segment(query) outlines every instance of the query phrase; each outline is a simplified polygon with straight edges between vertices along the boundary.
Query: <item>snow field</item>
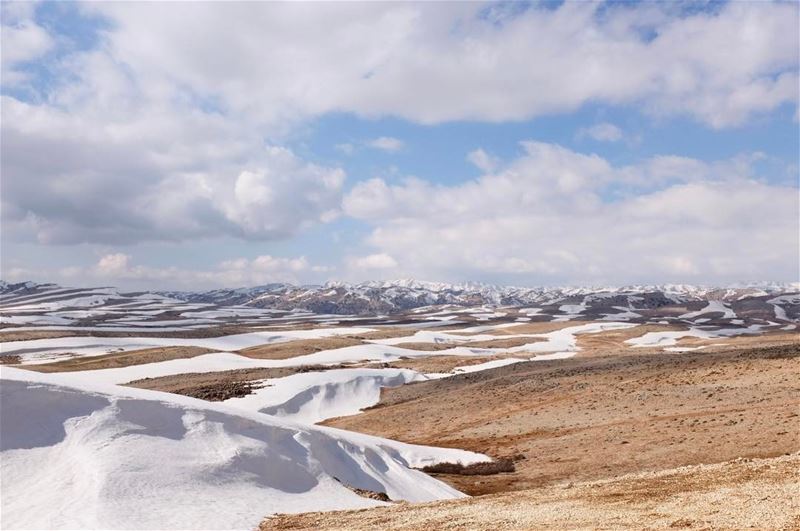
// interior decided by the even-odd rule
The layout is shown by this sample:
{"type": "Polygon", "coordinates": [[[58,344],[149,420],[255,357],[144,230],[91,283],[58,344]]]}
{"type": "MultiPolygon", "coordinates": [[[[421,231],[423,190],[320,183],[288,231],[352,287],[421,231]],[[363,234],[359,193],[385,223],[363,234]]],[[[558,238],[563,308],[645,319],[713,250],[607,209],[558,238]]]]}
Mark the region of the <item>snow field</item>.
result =
{"type": "Polygon", "coordinates": [[[393,500],[424,501],[462,497],[459,492],[425,474],[408,468],[447,460],[467,464],[488,459],[484,456],[466,451],[421,447],[333,429],[306,425],[284,419],[176,395],[86,382],[66,374],[41,374],[6,367],[0,369],[2,399],[0,421],[2,431],[0,468],[5,485],[13,485],[1,499],[4,528],[167,529],[253,529],[264,516],[272,513],[369,507],[382,504],[356,495],[342,484],[387,493],[393,500]]]}

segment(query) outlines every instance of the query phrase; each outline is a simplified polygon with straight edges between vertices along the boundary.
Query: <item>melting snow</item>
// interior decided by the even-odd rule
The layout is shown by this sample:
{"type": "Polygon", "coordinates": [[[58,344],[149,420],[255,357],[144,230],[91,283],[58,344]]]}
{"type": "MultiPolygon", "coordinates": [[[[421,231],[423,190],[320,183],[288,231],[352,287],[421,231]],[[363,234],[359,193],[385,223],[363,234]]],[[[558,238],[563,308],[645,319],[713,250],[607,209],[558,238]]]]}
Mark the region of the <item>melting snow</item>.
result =
{"type": "Polygon", "coordinates": [[[311,426],[177,395],[106,385],[91,385],[66,374],[42,374],[7,367],[1,368],[0,427],[2,431],[0,469],[6,488],[0,501],[4,528],[36,528],[253,529],[266,514],[369,507],[382,504],[356,495],[342,484],[386,493],[393,499],[419,502],[462,497],[461,493],[425,474],[408,468],[445,461],[457,461],[467,464],[486,460],[485,456],[465,451],[416,446],[335,429],[311,426]]]}

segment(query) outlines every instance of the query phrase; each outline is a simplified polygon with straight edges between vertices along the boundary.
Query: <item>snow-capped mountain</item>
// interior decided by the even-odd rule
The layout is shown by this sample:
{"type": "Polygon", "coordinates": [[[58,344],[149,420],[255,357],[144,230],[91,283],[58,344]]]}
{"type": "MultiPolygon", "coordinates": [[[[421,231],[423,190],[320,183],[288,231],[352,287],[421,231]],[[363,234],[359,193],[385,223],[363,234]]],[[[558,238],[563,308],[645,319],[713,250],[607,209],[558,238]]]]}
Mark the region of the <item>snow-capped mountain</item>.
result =
{"type": "MultiPolygon", "coordinates": [[[[56,309],[91,308],[110,305],[121,310],[128,305],[147,305],[151,309],[161,308],[173,312],[237,306],[288,312],[306,311],[319,314],[358,315],[382,315],[406,312],[429,306],[490,307],[542,307],[546,313],[557,313],[562,306],[579,307],[582,314],[602,313],[614,308],[649,310],[674,306],[700,307],[711,301],[718,301],[746,312],[756,307],[771,309],[770,300],[783,295],[800,293],[800,285],[771,283],[725,287],[707,287],[681,284],[641,285],[618,287],[523,287],[501,286],[476,283],[449,284],[403,279],[392,281],[355,283],[332,282],[322,285],[271,284],[249,288],[221,289],[206,291],[169,291],[125,293],[113,288],[78,289],[28,282],[12,284],[4,282],[0,285],[0,296],[4,307],[52,310],[56,309]]],[[[795,314],[789,307],[789,315],[795,314]]]]}
{"type": "Polygon", "coordinates": [[[729,302],[749,297],[762,297],[800,291],[799,285],[777,283],[729,287],[708,287],[679,284],[626,286],[622,287],[539,287],[533,288],[491,285],[476,283],[451,284],[402,279],[393,281],[354,283],[332,282],[319,286],[297,286],[289,284],[272,284],[250,288],[217,290],[201,292],[163,292],[161,294],[189,302],[248,305],[256,307],[288,310],[300,308],[319,313],[348,314],[383,314],[409,310],[425,306],[446,305],[469,306],[518,306],[566,303],[587,298],[591,301],[628,305],[636,301],[638,307],[652,308],[677,303],[714,300],[729,302]]]}

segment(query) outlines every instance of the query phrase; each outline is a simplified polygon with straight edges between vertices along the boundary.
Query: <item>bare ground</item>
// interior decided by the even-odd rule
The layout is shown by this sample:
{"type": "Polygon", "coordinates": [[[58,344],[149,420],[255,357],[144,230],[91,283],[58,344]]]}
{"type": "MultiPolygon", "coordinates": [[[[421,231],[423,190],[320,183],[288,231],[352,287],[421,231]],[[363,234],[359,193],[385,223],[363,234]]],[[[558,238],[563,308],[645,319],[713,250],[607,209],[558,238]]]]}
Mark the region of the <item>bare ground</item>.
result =
{"type": "Polygon", "coordinates": [[[800,530],[800,508],[797,493],[800,489],[800,455],[793,454],[774,458],[735,460],[720,464],[690,466],[650,473],[637,473],[602,481],[567,483],[536,489],[449,501],[414,505],[402,503],[373,509],[285,515],[264,519],[259,530],[310,530],[323,529],[372,530],[408,530],[431,529],[492,531],[496,530],[593,529],[757,529],[800,530]]]}
{"type": "Polygon", "coordinates": [[[332,366],[309,365],[305,366],[272,368],[242,369],[204,373],[189,373],[137,380],[124,384],[127,386],[179,394],[211,401],[219,401],[234,397],[247,395],[260,386],[252,382],[266,379],[280,378],[300,373],[338,369],[344,367],[340,365],[332,366]]]}
{"type": "Polygon", "coordinates": [[[170,346],[172,347],[159,347],[120,352],[96,356],[71,358],[43,364],[28,364],[21,366],[26,369],[45,373],[94,370],[139,365],[184,358],[190,358],[215,351],[206,348],[196,347],[170,346]]]}
{"type": "Polygon", "coordinates": [[[387,364],[391,367],[409,369],[424,373],[440,373],[449,372],[458,367],[478,364],[493,360],[504,356],[451,356],[431,356],[408,358],[398,360],[387,364]]]}
{"type": "Polygon", "coordinates": [[[666,353],[529,362],[384,390],[381,403],[359,415],[325,421],[327,425],[413,443],[468,449],[500,458],[524,454],[513,473],[482,477],[439,475],[440,479],[469,494],[483,494],[540,487],[563,481],[594,480],[636,472],[723,461],[741,457],[770,457],[800,450],[800,381],[796,376],[800,367],[800,342],[785,346],[716,352],[666,353]]]}
{"type": "Polygon", "coordinates": [[[297,340],[279,343],[261,345],[244,349],[237,351],[238,354],[251,358],[262,359],[281,360],[306,355],[325,350],[342,348],[362,344],[363,340],[347,336],[338,336],[334,337],[315,339],[297,340]]]}

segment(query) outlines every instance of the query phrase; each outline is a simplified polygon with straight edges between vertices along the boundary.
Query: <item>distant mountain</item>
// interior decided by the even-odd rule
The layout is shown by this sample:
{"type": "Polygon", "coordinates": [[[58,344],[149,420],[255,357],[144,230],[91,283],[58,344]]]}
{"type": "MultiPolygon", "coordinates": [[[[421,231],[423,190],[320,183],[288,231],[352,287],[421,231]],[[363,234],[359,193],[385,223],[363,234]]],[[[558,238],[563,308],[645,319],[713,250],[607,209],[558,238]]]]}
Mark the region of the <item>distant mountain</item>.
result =
{"type": "Polygon", "coordinates": [[[691,302],[716,300],[726,302],[738,301],[745,298],[764,297],[800,292],[800,285],[772,283],[727,287],[708,287],[680,284],[650,285],[636,285],[620,287],[545,287],[531,288],[502,286],[474,283],[451,284],[402,279],[390,281],[355,283],[330,282],[323,285],[310,285],[272,284],[249,288],[225,289],[197,292],[158,292],[163,295],[189,302],[225,305],[246,305],[255,307],[288,310],[300,308],[319,313],[342,314],[388,314],[429,306],[450,305],[470,307],[483,306],[541,306],[561,304],[585,304],[589,306],[622,306],[643,309],[691,302]]]}
{"type": "Polygon", "coordinates": [[[584,320],[609,320],[648,323],[680,322],[708,326],[788,326],[793,328],[800,320],[800,287],[796,284],[765,284],[721,288],[684,285],[536,288],[507,287],[473,283],[451,284],[399,280],[387,282],[342,283],[302,286],[275,284],[246,288],[199,291],[124,292],[111,287],[73,288],[50,284],[27,282],[16,283],[0,282],[0,326],[65,326],[134,328],[139,327],[200,327],[224,324],[247,324],[303,322],[336,323],[339,316],[356,316],[365,322],[396,322],[417,323],[431,321],[498,319],[505,322],[584,320]]]}
{"type": "MultiPolygon", "coordinates": [[[[620,287],[544,287],[532,288],[501,286],[476,283],[449,284],[403,279],[391,281],[354,283],[331,282],[323,285],[297,285],[277,283],[248,288],[220,289],[205,291],[166,291],[125,293],[113,288],[76,289],[30,282],[12,283],[0,281],[0,295],[6,303],[10,300],[22,302],[28,298],[47,293],[47,299],[68,304],[69,298],[78,297],[92,305],[111,303],[120,304],[132,299],[143,300],[165,299],[176,302],[220,307],[241,306],[289,311],[305,310],[320,314],[375,315],[407,312],[428,306],[491,307],[540,307],[545,314],[571,312],[589,315],[628,310],[649,310],[673,306],[688,307],[695,310],[711,301],[718,301],[745,310],[756,307],[770,309],[774,298],[784,295],[800,293],[800,284],[767,283],[726,287],[707,287],[683,284],[635,285],[620,287]]],[[[789,305],[789,316],[794,315],[793,306],[800,302],[796,296],[780,303],[789,305]]]]}

